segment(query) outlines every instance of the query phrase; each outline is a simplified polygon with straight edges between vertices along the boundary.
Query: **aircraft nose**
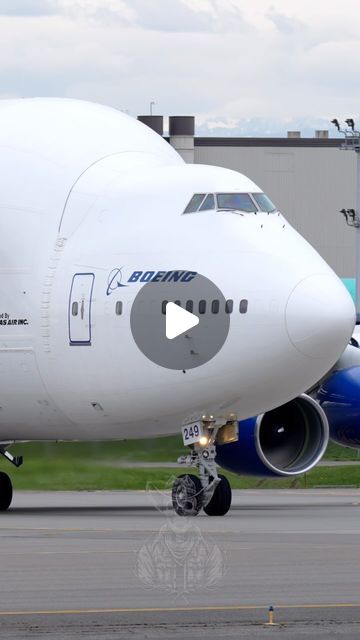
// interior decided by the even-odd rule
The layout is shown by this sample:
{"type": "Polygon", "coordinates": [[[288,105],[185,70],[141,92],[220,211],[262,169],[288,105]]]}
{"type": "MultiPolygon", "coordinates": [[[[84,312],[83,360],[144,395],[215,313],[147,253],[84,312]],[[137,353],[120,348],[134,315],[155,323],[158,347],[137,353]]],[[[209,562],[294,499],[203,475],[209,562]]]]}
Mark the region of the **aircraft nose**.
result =
{"type": "Polygon", "coordinates": [[[324,358],[329,359],[333,354],[333,363],[340,356],[351,336],[355,322],[355,308],[351,296],[338,278],[331,274],[322,274],[308,277],[298,283],[290,295],[286,306],[286,327],[290,340],[296,349],[304,355],[314,358],[324,358]]]}

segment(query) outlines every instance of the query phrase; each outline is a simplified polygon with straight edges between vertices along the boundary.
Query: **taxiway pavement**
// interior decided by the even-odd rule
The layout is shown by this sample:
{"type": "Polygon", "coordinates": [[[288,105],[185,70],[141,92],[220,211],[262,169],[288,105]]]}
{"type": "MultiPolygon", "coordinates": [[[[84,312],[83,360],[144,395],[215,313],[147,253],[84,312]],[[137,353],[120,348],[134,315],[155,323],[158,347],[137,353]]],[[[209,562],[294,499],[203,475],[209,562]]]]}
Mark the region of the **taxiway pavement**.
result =
{"type": "Polygon", "coordinates": [[[278,631],[286,638],[360,638],[360,489],[328,490],[257,490],[235,491],[232,509],[227,516],[211,518],[203,514],[191,519],[178,518],[169,508],[169,495],[156,492],[21,492],[15,494],[11,510],[0,515],[0,623],[4,638],[49,637],[54,638],[165,638],[259,638],[278,631]],[[276,627],[266,627],[269,605],[274,605],[276,627]]]}

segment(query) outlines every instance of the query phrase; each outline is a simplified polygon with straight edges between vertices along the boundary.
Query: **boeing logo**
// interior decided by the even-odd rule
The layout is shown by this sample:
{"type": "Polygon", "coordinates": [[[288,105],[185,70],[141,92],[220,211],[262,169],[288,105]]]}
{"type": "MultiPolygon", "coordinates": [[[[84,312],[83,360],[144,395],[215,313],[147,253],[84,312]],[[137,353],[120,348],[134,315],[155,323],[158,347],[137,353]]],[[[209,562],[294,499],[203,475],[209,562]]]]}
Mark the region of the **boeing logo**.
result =
{"type": "Polygon", "coordinates": [[[111,295],[111,293],[119,288],[128,286],[124,284],[122,284],[122,268],[113,268],[108,277],[106,295],[111,295]]]}
{"type": "Polygon", "coordinates": [[[189,282],[193,280],[198,272],[190,271],[134,271],[128,280],[128,283],[139,282],[143,283],[154,282],[189,282]]]}
{"type": "Polygon", "coordinates": [[[114,268],[110,273],[108,278],[106,295],[110,295],[114,291],[121,287],[126,287],[130,284],[133,283],[166,282],[182,282],[187,283],[193,280],[198,273],[194,271],[177,270],[169,271],[156,271],[152,270],[146,271],[134,271],[128,279],[126,284],[122,284],[122,268],[114,268]]]}

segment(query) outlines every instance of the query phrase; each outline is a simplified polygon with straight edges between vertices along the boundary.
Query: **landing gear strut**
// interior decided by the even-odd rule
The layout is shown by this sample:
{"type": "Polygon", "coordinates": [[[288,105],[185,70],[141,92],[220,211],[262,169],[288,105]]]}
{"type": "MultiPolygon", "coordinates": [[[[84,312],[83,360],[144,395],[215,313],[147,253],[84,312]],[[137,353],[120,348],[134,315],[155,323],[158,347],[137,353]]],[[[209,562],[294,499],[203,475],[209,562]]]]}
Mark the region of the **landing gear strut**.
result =
{"type": "MultiPolygon", "coordinates": [[[[10,477],[4,472],[0,472],[0,511],[6,511],[9,507],[12,501],[13,493],[12,483],[10,477]]],[[[7,450],[3,447],[0,447],[0,454],[4,457],[15,466],[18,467],[22,465],[23,461],[22,456],[14,456],[7,450]]]]}
{"type": "Polygon", "coordinates": [[[183,516],[195,516],[203,509],[207,515],[212,516],[226,514],[230,508],[232,495],[230,484],[226,477],[217,473],[215,440],[217,435],[218,429],[213,420],[202,420],[202,430],[203,436],[196,442],[189,445],[191,451],[189,455],[179,457],[178,463],[198,469],[199,477],[192,474],[183,474],[175,480],[172,490],[172,504],[177,514],[183,516]]]}

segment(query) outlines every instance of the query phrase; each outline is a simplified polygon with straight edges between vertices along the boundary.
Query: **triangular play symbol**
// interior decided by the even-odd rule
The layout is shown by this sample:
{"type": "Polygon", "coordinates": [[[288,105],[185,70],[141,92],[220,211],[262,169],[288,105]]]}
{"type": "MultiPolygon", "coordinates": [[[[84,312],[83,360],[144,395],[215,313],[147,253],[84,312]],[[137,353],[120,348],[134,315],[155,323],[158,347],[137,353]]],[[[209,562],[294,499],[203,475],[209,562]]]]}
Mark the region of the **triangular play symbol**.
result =
{"type": "Polygon", "coordinates": [[[166,338],[173,339],[199,324],[199,318],[195,315],[189,312],[172,302],[168,302],[166,305],[166,338]]]}

